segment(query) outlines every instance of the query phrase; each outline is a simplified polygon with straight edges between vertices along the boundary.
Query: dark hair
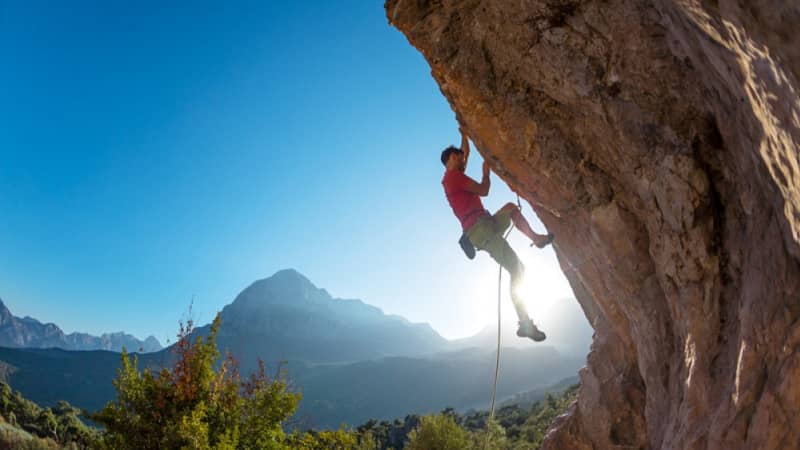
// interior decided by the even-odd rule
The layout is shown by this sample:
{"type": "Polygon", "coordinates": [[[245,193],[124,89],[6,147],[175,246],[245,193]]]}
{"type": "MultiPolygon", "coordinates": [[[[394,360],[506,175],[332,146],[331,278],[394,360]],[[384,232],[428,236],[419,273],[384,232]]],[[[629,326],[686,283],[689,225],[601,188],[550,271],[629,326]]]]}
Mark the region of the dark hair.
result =
{"type": "Polygon", "coordinates": [[[441,160],[442,164],[446,166],[447,162],[449,158],[452,153],[463,153],[462,150],[451,145],[444,149],[441,154],[441,160]]]}

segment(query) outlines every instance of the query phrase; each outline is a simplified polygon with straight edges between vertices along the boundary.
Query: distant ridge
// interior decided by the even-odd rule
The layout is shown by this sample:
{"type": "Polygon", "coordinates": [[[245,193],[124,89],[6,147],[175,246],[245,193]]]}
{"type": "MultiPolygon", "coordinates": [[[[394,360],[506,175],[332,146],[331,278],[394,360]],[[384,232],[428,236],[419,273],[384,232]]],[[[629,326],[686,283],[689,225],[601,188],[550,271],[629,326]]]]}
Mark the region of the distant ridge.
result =
{"type": "Polygon", "coordinates": [[[160,343],[155,337],[151,336],[142,341],[131,335],[122,332],[106,333],[98,337],[83,333],[74,333],[66,334],[56,325],[52,323],[44,324],[33,318],[29,317],[19,318],[13,315],[0,298],[0,346],[15,348],[59,348],[67,350],[106,350],[119,352],[124,348],[130,351],[145,353],[157,351],[163,349],[160,343]]]}
{"type": "MultiPolygon", "coordinates": [[[[325,289],[318,288],[303,275],[292,268],[274,273],[271,277],[256,281],[242,291],[234,300],[221,311],[222,323],[218,342],[221,349],[231,351],[246,366],[266,356],[275,360],[290,360],[316,363],[347,362],[391,356],[408,356],[432,353],[446,349],[448,342],[427,324],[412,323],[399,316],[385,314],[381,309],[358,300],[333,298],[325,289]]],[[[200,334],[207,331],[207,326],[199,329],[200,334]]]]}

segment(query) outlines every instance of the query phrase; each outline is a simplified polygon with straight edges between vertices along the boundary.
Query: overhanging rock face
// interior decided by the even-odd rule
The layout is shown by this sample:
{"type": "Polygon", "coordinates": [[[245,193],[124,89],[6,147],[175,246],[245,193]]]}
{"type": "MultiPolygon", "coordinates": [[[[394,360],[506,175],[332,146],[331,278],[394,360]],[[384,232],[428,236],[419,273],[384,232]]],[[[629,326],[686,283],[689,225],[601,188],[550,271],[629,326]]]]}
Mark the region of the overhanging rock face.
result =
{"type": "Polygon", "coordinates": [[[577,403],[555,423],[544,447],[551,449],[800,449],[800,99],[800,3],[787,1],[481,0],[438,1],[390,0],[385,3],[388,18],[425,57],[441,90],[496,173],[531,204],[555,238],[559,261],[596,332],[577,403]]]}

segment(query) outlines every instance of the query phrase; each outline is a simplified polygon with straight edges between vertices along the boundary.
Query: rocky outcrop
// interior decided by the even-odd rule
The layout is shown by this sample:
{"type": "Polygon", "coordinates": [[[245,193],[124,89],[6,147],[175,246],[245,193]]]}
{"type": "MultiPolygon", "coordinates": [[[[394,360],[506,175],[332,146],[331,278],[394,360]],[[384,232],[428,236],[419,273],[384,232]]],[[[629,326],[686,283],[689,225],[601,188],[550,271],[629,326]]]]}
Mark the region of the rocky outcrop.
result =
{"type": "Polygon", "coordinates": [[[390,0],[385,3],[388,19],[424,55],[441,90],[495,172],[532,205],[545,225],[557,236],[555,249],[563,269],[596,332],[576,405],[555,423],[544,447],[552,449],[754,449],[800,448],[800,384],[800,185],[800,102],[798,98],[800,66],[800,6],[797,2],[713,0],[474,0],[452,1],[390,0]]]}

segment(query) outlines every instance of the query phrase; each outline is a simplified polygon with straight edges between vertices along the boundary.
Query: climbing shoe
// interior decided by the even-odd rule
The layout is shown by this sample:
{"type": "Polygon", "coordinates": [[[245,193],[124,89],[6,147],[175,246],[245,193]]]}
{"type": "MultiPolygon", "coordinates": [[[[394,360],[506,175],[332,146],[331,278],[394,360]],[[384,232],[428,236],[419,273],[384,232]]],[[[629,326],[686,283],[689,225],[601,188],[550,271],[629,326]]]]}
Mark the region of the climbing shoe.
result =
{"type": "Polygon", "coordinates": [[[536,246],[536,247],[541,249],[552,243],[554,239],[554,234],[550,233],[548,233],[545,237],[545,239],[539,243],[532,243],[531,246],[536,246]]]}
{"type": "Polygon", "coordinates": [[[537,342],[545,341],[546,337],[545,333],[539,330],[535,324],[533,323],[531,319],[524,321],[519,321],[519,327],[516,333],[518,337],[527,337],[537,342]]]}

